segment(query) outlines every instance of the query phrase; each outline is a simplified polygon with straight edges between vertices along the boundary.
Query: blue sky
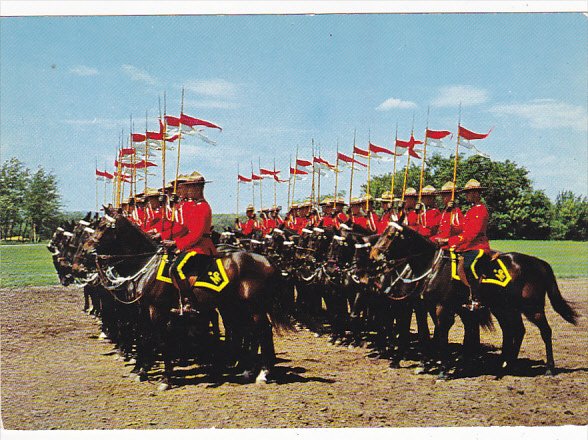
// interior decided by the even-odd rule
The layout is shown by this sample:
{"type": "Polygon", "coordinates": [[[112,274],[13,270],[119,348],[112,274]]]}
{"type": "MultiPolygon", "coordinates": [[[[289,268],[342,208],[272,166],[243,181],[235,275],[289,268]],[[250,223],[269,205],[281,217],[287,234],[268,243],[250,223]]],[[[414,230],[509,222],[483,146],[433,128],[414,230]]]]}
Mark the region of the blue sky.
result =
{"type": "MultiPolygon", "coordinates": [[[[432,14],[161,17],[36,17],[0,19],[1,160],[15,156],[34,169],[39,165],[57,174],[66,210],[90,210],[95,206],[94,161],[110,170],[121,131],[128,135],[130,114],[135,119],[135,131],[144,131],[146,110],[151,131],[157,129],[158,99],[166,91],[168,114],[179,114],[181,89],[185,86],[185,113],[221,124],[223,131],[207,130],[207,135],[219,144],[214,147],[192,138],[182,143],[181,172],[198,170],[214,181],[205,190],[214,212],[235,212],[237,164],[250,171],[250,162],[262,157],[262,166],[271,167],[275,158],[279,169],[285,170],[297,147],[304,158],[310,157],[311,140],[320,145],[324,157],[333,162],[337,141],[342,152],[350,153],[355,129],[358,146],[366,148],[369,135],[374,143],[390,147],[397,123],[401,139],[409,137],[414,115],[415,137],[422,138],[430,105],[429,128],[456,131],[459,101],[462,101],[462,124],[473,131],[493,133],[475,145],[497,160],[511,159],[528,169],[536,189],[543,189],[553,199],[561,189],[588,195],[587,85],[588,71],[588,28],[585,14],[544,14],[432,14]]],[[[264,183],[264,204],[269,204],[274,185],[264,183]]],[[[296,198],[308,193],[309,182],[298,182],[296,198]]],[[[374,174],[390,170],[391,163],[374,163],[374,174]]],[[[242,185],[241,208],[250,200],[250,189],[242,185]]],[[[278,203],[286,205],[286,184],[278,192],[278,203]]],[[[342,174],[341,187],[348,187],[348,173],[342,174]]],[[[168,166],[168,177],[175,169],[175,158],[168,166]]],[[[156,178],[148,186],[159,186],[159,170],[156,178]]],[[[333,178],[322,184],[332,190],[333,178]]],[[[355,188],[366,178],[360,173],[355,188]]]]}

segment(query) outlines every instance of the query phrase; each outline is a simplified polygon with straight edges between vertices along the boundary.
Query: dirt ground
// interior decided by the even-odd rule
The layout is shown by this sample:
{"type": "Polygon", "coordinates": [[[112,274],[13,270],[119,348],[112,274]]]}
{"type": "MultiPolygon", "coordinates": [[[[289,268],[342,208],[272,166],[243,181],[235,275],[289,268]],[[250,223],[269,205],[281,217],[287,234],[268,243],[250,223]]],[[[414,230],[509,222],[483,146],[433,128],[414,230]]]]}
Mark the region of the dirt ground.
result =
{"type": "MultiPolygon", "coordinates": [[[[497,380],[490,374],[437,383],[434,375],[415,375],[413,361],[403,361],[401,369],[390,369],[386,360],[370,358],[367,348],[345,348],[328,344],[326,336],[318,337],[305,330],[276,337],[276,343],[282,380],[262,385],[229,382],[213,389],[204,376],[188,377],[178,386],[163,392],[157,391],[157,383],[135,381],[128,377],[132,367],[114,355],[111,344],[98,339],[98,322],[82,312],[82,294],[79,288],[56,287],[0,289],[1,345],[1,406],[4,428],[24,430],[71,429],[246,428],[480,426],[503,425],[551,425],[588,424],[588,279],[559,281],[564,297],[573,300],[582,317],[577,328],[565,322],[548,306],[548,317],[553,329],[554,352],[559,374],[554,377],[543,377],[544,347],[537,328],[525,321],[527,332],[521,352],[522,373],[497,380]]],[[[502,339],[498,329],[495,333],[483,332],[482,340],[495,355],[502,339]]],[[[452,341],[459,342],[463,334],[459,323],[451,332],[452,341]]]]}

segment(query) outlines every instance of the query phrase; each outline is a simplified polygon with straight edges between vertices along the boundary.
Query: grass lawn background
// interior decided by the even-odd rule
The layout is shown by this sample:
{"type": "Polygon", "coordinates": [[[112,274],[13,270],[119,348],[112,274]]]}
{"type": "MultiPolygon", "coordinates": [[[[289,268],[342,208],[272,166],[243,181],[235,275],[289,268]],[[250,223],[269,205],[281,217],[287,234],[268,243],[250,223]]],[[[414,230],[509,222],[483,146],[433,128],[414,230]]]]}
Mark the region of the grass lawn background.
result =
{"type": "MultiPolygon", "coordinates": [[[[0,245],[0,287],[54,285],[59,283],[52,261],[51,256],[44,243],[31,245],[0,245]]],[[[556,241],[495,240],[491,242],[492,248],[504,252],[519,252],[535,256],[549,262],[558,278],[575,278],[588,277],[588,242],[556,241]]]]}

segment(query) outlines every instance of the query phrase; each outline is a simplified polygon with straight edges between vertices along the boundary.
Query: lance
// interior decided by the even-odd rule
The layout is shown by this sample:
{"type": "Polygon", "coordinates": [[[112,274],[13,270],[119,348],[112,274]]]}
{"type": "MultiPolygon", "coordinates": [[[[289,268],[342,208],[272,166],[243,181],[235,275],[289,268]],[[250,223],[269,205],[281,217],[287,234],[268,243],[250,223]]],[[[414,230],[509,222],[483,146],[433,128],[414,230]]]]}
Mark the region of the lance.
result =
{"type": "MultiPolygon", "coordinates": [[[[317,205],[320,204],[320,196],[321,176],[321,171],[320,167],[321,165],[320,162],[318,166],[319,168],[318,173],[318,177],[317,196],[317,205]]],[[[321,149],[319,144],[318,149],[318,156],[320,160],[321,158],[321,149]]],[[[313,157],[313,169],[314,167],[314,155],[313,157]]]]}
{"type": "MultiPolygon", "coordinates": [[[[95,172],[95,198],[96,198],[95,202],[96,212],[98,212],[98,177],[95,172]]],[[[97,158],[95,158],[95,168],[97,171],[97,158]]],[[[103,176],[103,179],[106,180],[106,177],[103,176]]]]}
{"type": "MultiPolygon", "coordinates": [[[[263,179],[261,179],[260,181],[259,179],[260,189],[260,210],[264,209],[263,208],[262,188],[263,179]]],[[[261,174],[261,166],[260,155],[258,158],[259,176],[262,177],[263,177],[261,174]]]]}
{"type": "Polygon", "coordinates": [[[368,133],[368,150],[367,177],[367,181],[366,202],[366,207],[365,205],[366,212],[368,211],[370,194],[370,173],[371,151],[370,145],[371,141],[371,130],[369,130],[368,133]]]}
{"type": "Polygon", "coordinates": [[[238,168],[237,187],[237,191],[236,210],[236,217],[240,216],[239,215],[239,205],[240,181],[239,182],[240,169],[239,162],[238,164],[238,168]]]}
{"type": "MultiPolygon", "coordinates": [[[[165,117],[166,109],[166,93],[164,90],[164,97],[163,114],[161,107],[161,99],[162,98],[158,97],[159,110],[159,114],[160,120],[163,119],[164,127],[164,133],[162,141],[162,190],[161,188],[162,196],[162,201],[160,205],[160,209],[162,221],[162,230],[164,230],[165,222],[167,218],[168,212],[168,204],[169,200],[166,195],[166,139],[165,141],[166,125],[165,117]]],[[[147,123],[148,113],[146,109],[146,134],[147,132],[147,123]]],[[[147,134],[146,137],[146,153],[148,150],[148,145],[147,134]]],[[[170,219],[173,223],[173,211],[172,214],[172,218],[170,219]]],[[[147,167],[144,172],[147,173],[147,167]]],[[[181,130],[181,123],[180,128],[181,130]]]]}
{"type": "MultiPolygon", "coordinates": [[[[121,201],[121,171],[122,165],[121,167],[120,145],[117,149],[117,155],[116,153],[117,161],[117,174],[116,197],[116,203],[115,205],[117,208],[120,207],[121,201]]],[[[122,130],[121,131],[121,135],[119,138],[119,146],[120,144],[121,146],[123,137],[122,130]]]]}
{"type": "Polygon", "coordinates": [[[337,139],[337,151],[335,169],[335,188],[334,192],[333,209],[337,208],[336,207],[336,203],[338,195],[338,184],[339,166],[338,168],[339,160],[339,139],[337,139]]]}
{"type": "Polygon", "coordinates": [[[310,196],[311,204],[314,205],[315,201],[315,177],[314,152],[314,139],[311,139],[312,145],[312,179],[311,192],[310,196]]]}
{"type": "MultiPolygon", "coordinates": [[[[144,159],[146,165],[149,157],[149,146],[147,138],[147,126],[148,112],[146,109],[145,116],[146,121],[145,140],[145,150],[144,159]]],[[[147,190],[148,182],[148,167],[146,166],[144,170],[144,194],[147,190]]],[[[164,162],[162,159],[162,167],[164,167],[164,162]]],[[[165,171],[162,171],[164,176],[165,176],[165,171]]],[[[163,149],[162,153],[163,155],[165,154],[163,149]]],[[[162,189],[165,185],[165,182],[162,186],[162,189]]]]}
{"type": "Polygon", "coordinates": [[[277,206],[277,185],[276,174],[275,157],[274,160],[274,165],[273,169],[274,173],[273,178],[274,176],[274,201],[273,208],[276,208],[277,206]]]}
{"type": "MultiPolygon", "coordinates": [[[[402,200],[404,201],[405,197],[405,193],[408,177],[408,173],[410,165],[410,147],[411,146],[407,147],[407,161],[404,178],[402,194],[402,200]]],[[[413,114],[413,121],[411,131],[411,135],[409,143],[412,141],[414,132],[414,112],[413,114]]]]}
{"type": "Polygon", "coordinates": [[[394,144],[394,150],[393,167],[393,171],[391,179],[391,188],[390,193],[392,198],[394,198],[395,174],[396,175],[397,148],[398,132],[398,122],[396,125],[396,132],[394,144]]]}
{"type": "Polygon", "coordinates": [[[288,174],[289,172],[288,187],[287,204],[288,212],[290,209],[290,205],[291,197],[290,199],[291,189],[291,185],[292,177],[290,174],[291,165],[292,165],[291,159],[291,155],[290,154],[289,161],[289,167],[288,174]]]}
{"type": "MultiPolygon", "coordinates": [[[[178,133],[178,149],[176,167],[174,186],[173,194],[176,195],[177,191],[177,181],[179,174],[179,169],[181,153],[181,140],[182,136],[181,127],[181,122],[180,125],[180,129],[178,133]]],[[[181,107],[180,118],[183,113],[184,97],[184,88],[182,88],[181,103],[181,107]]],[[[166,122],[164,117],[163,125],[164,123],[163,138],[163,144],[166,140],[166,122]]],[[[174,207],[175,210],[175,204],[174,207]]]]}
{"type": "Polygon", "coordinates": [[[254,192],[255,182],[256,182],[253,178],[253,173],[254,175],[253,168],[253,164],[251,160],[251,171],[252,177],[251,181],[252,185],[252,204],[254,207],[255,203],[255,190],[254,192]]]}
{"type": "Polygon", "coordinates": [[[356,131],[354,128],[353,152],[352,155],[352,163],[351,172],[350,183],[349,202],[350,207],[351,205],[352,194],[353,188],[354,166],[355,162],[355,151],[356,135],[356,131]]]}
{"type": "MultiPolygon", "coordinates": [[[[103,198],[104,206],[108,205],[107,204],[107,195],[106,197],[107,191],[107,184],[109,180],[109,179],[105,177],[104,182],[104,187],[103,198]]],[[[106,167],[107,165],[105,161],[104,166],[104,167],[105,172],[107,168],[106,167]]]]}
{"type": "Polygon", "coordinates": [[[427,139],[429,116],[430,106],[428,107],[427,116],[427,120],[425,136],[423,148],[423,154],[421,166],[420,179],[419,186],[418,203],[422,202],[421,201],[423,184],[424,176],[425,163],[426,159],[427,139]]]}
{"type": "Polygon", "coordinates": [[[293,205],[294,203],[295,192],[296,180],[297,172],[298,162],[297,164],[298,158],[298,146],[296,149],[296,153],[294,171],[294,179],[292,192],[292,196],[291,199],[293,205]]]}
{"type": "Polygon", "coordinates": [[[460,132],[459,128],[461,123],[461,101],[459,107],[458,125],[458,129],[456,146],[454,162],[453,180],[453,184],[451,201],[454,201],[455,197],[456,177],[457,175],[458,153],[460,138],[460,132]]]}

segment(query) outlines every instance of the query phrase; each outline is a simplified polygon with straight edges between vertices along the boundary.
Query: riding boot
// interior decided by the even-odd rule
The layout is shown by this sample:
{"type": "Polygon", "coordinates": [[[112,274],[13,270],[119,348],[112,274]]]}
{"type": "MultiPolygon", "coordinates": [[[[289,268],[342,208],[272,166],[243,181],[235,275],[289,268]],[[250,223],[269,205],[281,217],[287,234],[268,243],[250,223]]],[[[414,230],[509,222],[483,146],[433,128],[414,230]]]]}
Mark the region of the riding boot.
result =
{"type": "Polygon", "coordinates": [[[475,276],[472,269],[472,265],[475,261],[478,256],[479,251],[476,250],[472,251],[468,251],[464,253],[464,267],[466,276],[469,286],[470,295],[468,304],[464,304],[464,307],[471,311],[476,311],[483,307],[480,302],[479,296],[478,294],[480,286],[480,279],[475,276]]]}

